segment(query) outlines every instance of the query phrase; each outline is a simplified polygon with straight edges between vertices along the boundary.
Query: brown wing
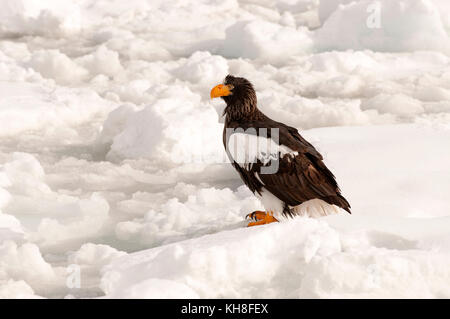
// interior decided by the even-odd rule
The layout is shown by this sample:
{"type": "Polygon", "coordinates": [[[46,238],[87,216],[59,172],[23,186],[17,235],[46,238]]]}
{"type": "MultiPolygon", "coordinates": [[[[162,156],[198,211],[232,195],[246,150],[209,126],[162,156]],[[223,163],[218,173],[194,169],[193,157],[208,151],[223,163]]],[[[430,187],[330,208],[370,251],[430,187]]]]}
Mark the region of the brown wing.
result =
{"type": "Polygon", "coordinates": [[[350,213],[350,205],[346,199],[341,195],[340,190],[334,176],[324,163],[322,155],[308,142],[298,133],[297,129],[285,126],[285,129],[280,129],[280,144],[285,145],[298,152],[298,155],[292,156],[287,154],[279,160],[279,169],[277,173],[273,174],[260,174],[256,171],[253,173],[258,173],[258,177],[263,183],[265,188],[290,206],[295,206],[309,200],[318,198],[323,200],[330,204],[336,205],[344,209],[350,213]]]}
{"type": "MultiPolygon", "coordinates": [[[[308,142],[299,133],[296,129],[274,121],[279,129],[279,143],[288,147],[299,154],[297,155],[286,155],[279,159],[279,163],[278,171],[272,174],[263,174],[261,170],[262,166],[271,166],[271,162],[264,165],[260,161],[249,167],[242,167],[237,163],[233,161],[233,165],[249,188],[254,192],[260,192],[263,187],[269,191],[278,198],[290,206],[296,206],[306,201],[313,199],[322,199],[328,203],[341,207],[350,213],[350,205],[346,199],[342,196],[334,176],[328,168],[324,165],[322,155],[308,142]]],[[[289,211],[284,212],[289,214],[289,211]]]]}

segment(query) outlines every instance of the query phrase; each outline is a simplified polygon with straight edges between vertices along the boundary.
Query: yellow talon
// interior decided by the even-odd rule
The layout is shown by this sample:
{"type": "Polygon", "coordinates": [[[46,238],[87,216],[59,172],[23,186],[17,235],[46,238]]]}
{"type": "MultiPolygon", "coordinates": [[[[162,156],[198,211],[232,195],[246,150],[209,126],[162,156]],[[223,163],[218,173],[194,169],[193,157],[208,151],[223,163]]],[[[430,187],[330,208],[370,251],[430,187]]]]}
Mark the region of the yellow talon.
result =
{"type": "Polygon", "coordinates": [[[257,221],[255,222],[250,222],[247,226],[247,227],[251,227],[256,226],[267,224],[275,222],[279,222],[278,221],[277,219],[273,217],[273,212],[270,212],[272,211],[266,213],[259,211],[258,211],[248,215],[246,215],[257,219],[257,221]]]}
{"type": "Polygon", "coordinates": [[[248,218],[253,219],[257,221],[259,221],[265,218],[266,214],[266,212],[262,211],[255,211],[251,213],[247,215],[246,214],[246,219],[248,218]]]}

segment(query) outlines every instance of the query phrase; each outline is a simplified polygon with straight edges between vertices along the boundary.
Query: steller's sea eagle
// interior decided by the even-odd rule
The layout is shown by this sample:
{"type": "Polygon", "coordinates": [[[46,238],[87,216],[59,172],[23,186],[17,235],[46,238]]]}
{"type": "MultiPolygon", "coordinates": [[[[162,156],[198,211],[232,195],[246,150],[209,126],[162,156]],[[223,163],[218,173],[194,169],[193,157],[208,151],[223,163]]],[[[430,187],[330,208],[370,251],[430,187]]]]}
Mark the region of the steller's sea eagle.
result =
{"type": "Polygon", "coordinates": [[[334,176],[324,164],[322,155],[307,141],[300,135],[297,129],[271,119],[258,109],[256,94],[252,84],[245,78],[228,75],[222,84],[215,86],[211,91],[211,98],[221,97],[226,103],[226,107],[224,111],[225,121],[223,136],[223,141],[228,157],[244,182],[255,195],[259,197],[266,211],[257,211],[247,215],[254,220],[248,226],[262,225],[298,215],[307,215],[313,217],[323,216],[339,210],[335,205],[350,213],[350,204],[341,194],[334,176]]]}

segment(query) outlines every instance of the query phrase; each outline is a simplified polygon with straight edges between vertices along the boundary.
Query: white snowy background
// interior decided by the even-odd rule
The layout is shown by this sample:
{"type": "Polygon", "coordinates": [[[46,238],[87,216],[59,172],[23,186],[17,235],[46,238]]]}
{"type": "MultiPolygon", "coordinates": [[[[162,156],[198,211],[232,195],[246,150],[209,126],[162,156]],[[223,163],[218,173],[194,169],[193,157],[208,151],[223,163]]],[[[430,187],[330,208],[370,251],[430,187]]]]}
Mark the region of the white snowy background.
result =
{"type": "Polygon", "coordinates": [[[448,0],[108,0],[0,0],[0,298],[84,298],[88,297],[141,298],[260,298],[401,297],[450,298],[450,4],[448,0]],[[222,128],[218,114],[223,101],[210,101],[209,91],[229,73],[246,77],[255,84],[260,108],[271,117],[296,127],[318,148],[352,206],[352,216],[344,213],[319,219],[297,218],[289,222],[246,228],[245,214],[262,207],[228,163],[223,163],[222,128]]]}

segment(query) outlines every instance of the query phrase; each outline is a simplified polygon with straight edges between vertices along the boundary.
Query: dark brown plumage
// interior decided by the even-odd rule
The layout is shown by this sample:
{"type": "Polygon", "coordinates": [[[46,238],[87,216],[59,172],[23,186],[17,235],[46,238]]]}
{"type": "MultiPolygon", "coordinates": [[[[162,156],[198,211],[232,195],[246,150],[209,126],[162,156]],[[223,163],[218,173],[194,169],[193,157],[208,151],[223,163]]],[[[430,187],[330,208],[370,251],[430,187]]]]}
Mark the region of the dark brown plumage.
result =
{"type": "Polygon", "coordinates": [[[350,213],[350,204],[341,194],[340,190],[333,174],[324,164],[322,155],[307,141],[300,135],[297,129],[271,119],[262,113],[257,107],[257,100],[254,88],[250,82],[243,78],[227,75],[223,85],[230,91],[219,95],[227,104],[224,113],[226,117],[223,136],[223,142],[226,149],[228,142],[227,129],[234,129],[241,128],[245,130],[253,127],[257,135],[260,128],[267,128],[268,139],[272,128],[278,129],[279,135],[279,144],[286,146],[295,152],[295,155],[288,154],[279,157],[279,170],[272,174],[259,174],[261,167],[270,165],[270,163],[264,164],[259,160],[252,164],[247,166],[237,163],[227,151],[233,166],[238,172],[242,179],[252,192],[260,194],[263,188],[267,190],[283,202],[283,214],[290,217],[296,212],[291,208],[312,199],[321,199],[329,204],[333,204],[344,209],[350,213]]]}

